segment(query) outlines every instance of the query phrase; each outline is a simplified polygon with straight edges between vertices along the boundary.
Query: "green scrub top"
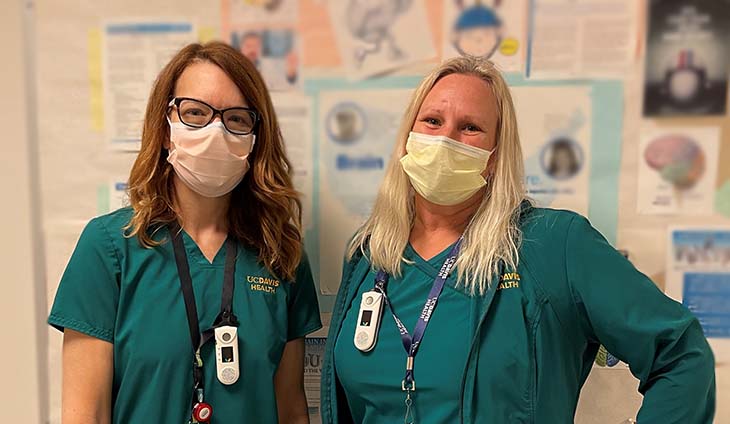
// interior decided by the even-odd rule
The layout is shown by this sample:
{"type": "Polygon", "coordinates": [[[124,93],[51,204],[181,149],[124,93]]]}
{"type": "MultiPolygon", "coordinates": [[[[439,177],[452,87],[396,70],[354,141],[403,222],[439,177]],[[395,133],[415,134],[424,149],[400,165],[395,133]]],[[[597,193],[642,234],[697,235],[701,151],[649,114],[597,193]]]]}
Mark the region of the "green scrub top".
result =
{"type": "MultiPolygon", "coordinates": [[[[191,413],[192,377],[192,349],[188,324],[172,247],[167,229],[159,230],[153,238],[168,241],[155,248],[142,248],[136,237],[126,238],[122,230],[133,214],[130,207],[91,220],[84,230],[64,273],[48,320],[49,324],[61,330],[67,328],[113,343],[114,369],[112,392],[112,418],[114,423],[187,423],[191,413]]],[[[204,364],[205,400],[213,406],[213,422],[223,423],[244,422],[277,422],[277,411],[273,381],[285,344],[321,328],[317,299],[310,268],[305,257],[298,268],[295,282],[287,282],[275,277],[257,261],[257,252],[239,244],[235,270],[235,286],[233,309],[239,320],[238,337],[240,360],[240,378],[234,385],[226,386],[216,380],[214,342],[207,343],[201,353],[204,364]]],[[[183,238],[190,268],[201,331],[210,328],[220,309],[226,248],[221,248],[210,264],[190,236],[183,231],[183,238]]]]}
{"type": "MultiPolygon", "coordinates": [[[[432,419],[430,413],[447,414],[458,409],[459,418],[432,422],[475,424],[490,423],[573,423],[580,390],[591,369],[600,345],[630,366],[630,370],[640,381],[638,389],[645,397],[637,418],[639,423],[658,424],[682,422],[712,424],[715,405],[714,357],[698,321],[687,308],[665,296],[651,280],[637,270],[596,231],[585,218],[571,212],[532,207],[524,202],[518,223],[522,234],[517,269],[505,267],[488,281],[489,289],[448,312],[450,301],[440,301],[424,337],[422,351],[416,358],[414,371],[418,392],[429,379],[428,372],[437,374],[441,391],[455,381],[451,373],[457,372],[459,395],[454,403],[451,391],[421,404],[417,423],[432,419]],[[431,360],[425,359],[435,344],[444,353],[431,360]],[[455,354],[451,351],[461,343],[468,354],[455,354]],[[467,325],[460,321],[466,317],[471,321],[467,325]]],[[[367,366],[367,377],[350,368],[348,354],[340,352],[353,337],[352,323],[348,327],[346,314],[362,287],[372,288],[373,278],[367,255],[357,255],[344,263],[342,281],[333,310],[329,339],[342,339],[342,346],[329,344],[326,349],[322,373],[321,422],[329,424],[347,424],[359,421],[352,408],[348,386],[354,377],[379,379],[381,374],[391,373],[395,382],[387,382],[388,391],[398,391],[405,363],[405,354],[395,332],[381,336],[379,347],[392,343],[392,352],[367,366]],[[387,371],[393,362],[395,371],[387,371]]],[[[385,393],[367,393],[368,399],[376,399],[371,408],[383,408],[391,417],[385,393]]],[[[392,319],[384,318],[382,330],[393,331],[392,319]]],[[[420,308],[425,297],[424,290],[412,303],[420,308]]],[[[405,324],[412,327],[415,315],[409,315],[405,324]]],[[[400,414],[398,421],[385,419],[378,422],[403,422],[400,414]]]]}
{"type": "MultiPolygon", "coordinates": [[[[372,270],[362,281],[357,292],[345,314],[341,329],[336,340],[334,358],[335,367],[344,391],[354,423],[402,422],[405,412],[405,394],[400,386],[405,373],[406,355],[399,332],[389,308],[384,307],[377,344],[370,352],[361,352],[354,345],[353,341],[362,293],[373,289],[376,272],[372,270]]],[[[470,324],[469,305],[472,300],[466,293],[454,287],[455,273],[451,274],[445,286],[427,328],[415,359],[414,374],[416,389],[412,396],[415,421],[421,424],[457,422],[459,418],[460,390],[461,380],[469,349],[471,329],[470,324]]],[[[408,245],[404,254],[413,264],[404,264],[402,278],[391,277],[387,287],[387,294],[398,316],[412,334],[433,283],[451,247],[427,261],[422,258],[408,245]]]]}

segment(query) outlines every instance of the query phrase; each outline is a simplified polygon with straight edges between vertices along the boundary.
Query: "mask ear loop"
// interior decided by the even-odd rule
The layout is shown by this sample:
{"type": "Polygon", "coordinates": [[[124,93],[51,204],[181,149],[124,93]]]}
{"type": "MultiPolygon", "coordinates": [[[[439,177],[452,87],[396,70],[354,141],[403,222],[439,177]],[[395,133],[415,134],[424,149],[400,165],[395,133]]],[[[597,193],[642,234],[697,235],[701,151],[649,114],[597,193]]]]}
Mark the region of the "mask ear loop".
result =
{"type": "Polygon", "coordinates": [[[496,173],[496,169],[498,164],[499,158],[497,155],[499,154],[499,147],[500,145],[498,139],[495,146],[490,152],[489,158],[486,165],[487,174],[484,178],[489,186],[493,180],[496,173]],[[490,164],[492,160],[494,160],[493,165],[494,169],[490,169],[490,164]]]}

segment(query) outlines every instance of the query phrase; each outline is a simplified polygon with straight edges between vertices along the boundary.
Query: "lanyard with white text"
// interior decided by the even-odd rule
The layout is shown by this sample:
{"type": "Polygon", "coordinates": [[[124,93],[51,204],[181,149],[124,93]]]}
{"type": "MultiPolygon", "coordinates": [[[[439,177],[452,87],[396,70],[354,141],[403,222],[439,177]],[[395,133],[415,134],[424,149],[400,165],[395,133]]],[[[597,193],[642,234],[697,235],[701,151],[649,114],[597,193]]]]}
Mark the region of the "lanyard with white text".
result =
{"type": "Polygon", "coordinates": [[[410,392],[416,390],[416,386],[413,372],[414,360],[428,324],[433,313],[446,281],[455,263],[460,250],[463,239],[461,236],[451,249],[447,257],[434,281],[427,299],[411,336],[405,326],[395,313],[386,293],[386,287],[390,276],[382,270],[378,271],[375,281],[375,286],[374,290],[382,294],[385,301],[389,308],[400,333],[403,345],[407,355],[406,369],[405,376],[402,382],[402,390],[409,392],[407,401],[410,399],[410,392]]]}
{"type": "Polygon", "coordinates": [[[237,251],[237,245],[233,236],[229,236],[225,243],[225,260],[224,275],[220,313],[215,320],[212,327],[201,334],[199,327],[197,309],[193,290],[192,279],[180,227],[177,223],[169,224],[169,229],[172,239],[175,258],[189,326],[193,355],[193,396],[192,400],[193,412],[193,422],[204,422],[196,417],[200,413],[199,409],[211,408],[204,401],[203,363],[200,354],[201,347],[214,337],[214,329],[224,325],[238,326],[238,320],[233,312],[232,305],[234,286],[234,276],[237,251]]]}

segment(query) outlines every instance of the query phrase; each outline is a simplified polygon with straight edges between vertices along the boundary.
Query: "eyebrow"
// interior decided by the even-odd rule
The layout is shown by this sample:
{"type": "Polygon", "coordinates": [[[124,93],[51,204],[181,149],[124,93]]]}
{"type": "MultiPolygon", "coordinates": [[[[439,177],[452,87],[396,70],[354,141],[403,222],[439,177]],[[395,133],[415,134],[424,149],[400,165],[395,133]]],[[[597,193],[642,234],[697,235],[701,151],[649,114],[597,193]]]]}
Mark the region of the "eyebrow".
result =
{"type": "MultiPolygon", "coordinates": [[[[488,125],[486,117],[479,118],[473,115],[466,115],[462,117],[462,121],[477,122],[483,125],[488,125]]],[[[443,114],[444,112],[444,108],[438,107],[428,107],[424,110],[418,113],[418,115],[430,113],[443,114]]]]}

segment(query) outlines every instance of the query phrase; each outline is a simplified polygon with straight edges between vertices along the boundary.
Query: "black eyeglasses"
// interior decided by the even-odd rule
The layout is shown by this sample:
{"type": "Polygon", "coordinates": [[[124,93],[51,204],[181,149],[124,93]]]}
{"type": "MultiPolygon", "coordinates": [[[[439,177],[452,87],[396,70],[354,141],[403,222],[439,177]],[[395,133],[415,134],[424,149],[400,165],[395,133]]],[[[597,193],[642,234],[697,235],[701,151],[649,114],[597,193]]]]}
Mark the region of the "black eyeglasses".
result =
{"type": "Polygon", "coordinates": [[[219,110],[202,101],[196,99],[183,97],[174,97],[167,106],[171,107],[176,107],[179,120],[185,125],[195,128],[203,128],[212,122],[216,115],[220,115],[224,127],[231,133],[239,135],[246,135],[251,134],[254,130],[258,121],[258,114],[252,109],[241,107],[235,107],[219,110]]]}

